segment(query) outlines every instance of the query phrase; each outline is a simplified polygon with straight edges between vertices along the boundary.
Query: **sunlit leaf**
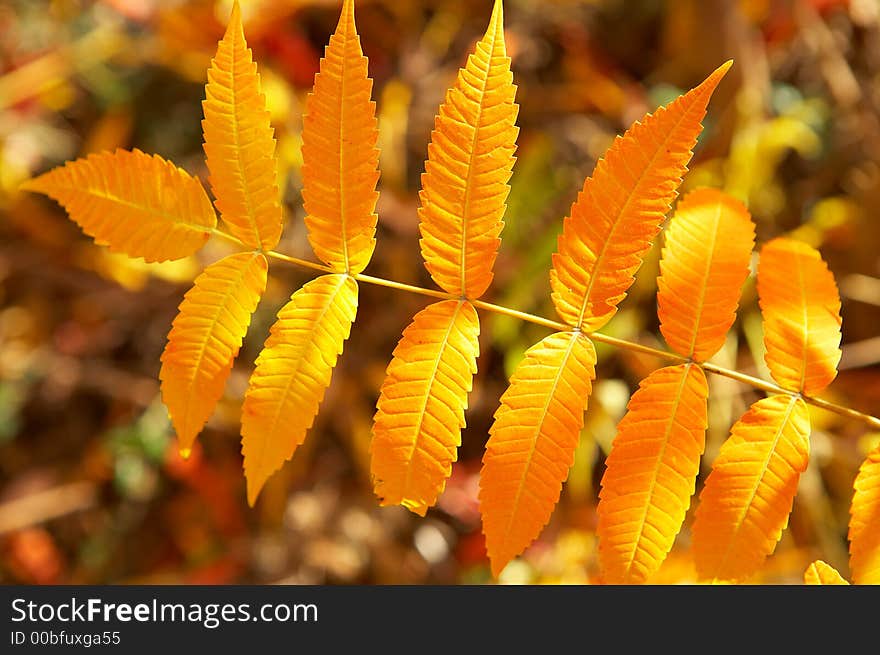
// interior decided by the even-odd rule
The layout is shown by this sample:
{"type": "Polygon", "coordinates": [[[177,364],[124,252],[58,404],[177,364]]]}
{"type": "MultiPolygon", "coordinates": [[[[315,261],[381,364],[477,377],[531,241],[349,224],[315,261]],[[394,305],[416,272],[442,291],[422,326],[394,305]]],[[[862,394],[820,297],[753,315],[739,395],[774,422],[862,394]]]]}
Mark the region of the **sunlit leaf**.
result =
{"type": "Polygon", "coordinates": [[[658,369],[643,380],[629,403],[627,412],[621,420],[606,463],[606,470],[602,479],[598,512],[599,557],[605,582],[612,584],[644,583],[659,567],[669,552],[684,520],[693,492],[705,443],[708,385],[702,369],[690,363],[658,369]]]}
{"type": "Polygon", "coordinates": [[[154,262],[179,259],[192,254],[204,245],[216,224],[216,214],[200,182],[181,169],[157,155],[150,156],[136,149],[100,153],[67,163],[25,183],[22,188],[50,196],[63,205],[71,217],[97,244],[108,246],[110,250],[154,262]]]}
{"type": "Polygon", "coordinates": [[[379,152],[376,147],[378,132],[374,103],[371,99],[372,82],[368,75],[368,63],[362,52],[355,24],[353,0],[345,0],[340,19],[315,78],[314,91],[308,96],[303,123],[303,199],[309,240],[318,257],[338,272],[361,273],[370,260],[375,244],[378,162],[379,152]]]}
{"type": "Polygon", "coordinates": [[[734,322],[742,286],[749,273],[749,264],[755,236],[754,227],[747,209],[737,200],[715,189],[703,188],[691,192],[680,201],[665,231],[665,244],[660,262],[661,274],[658,280],[658,312],[661,332],[670,346],[680,354],[703,362],[713,355],[723,344],[728,331],[734,322]]]}
{"type": "Polygon", "coordinates": [[[580,332],[554,333],[529,349],[511,377],[510,385],[502,396],[486,447],[480,479],[480,510],[493,574],[497,576],[509,561],[520,554],[539,534],[548,521],[559,498],[561,487],[573,463],[593,378],[596,355],[593,343],[580,332]]]}
{"type": "Polygon", "coordinates": [[[478,351],[479,319],[470,302],[450,300],[432,304],[417,314],[405,331],[395,350],[378,400],[371,445],[371,468],[375,492],[383,505],[400,504],[421,515],[434,504],[451,472],[452,462],[456,460],[461,428],[465,426],[464,412],[476,367],[478,351]]]}
{"type": "Polygon", "coordinates": [[[422,181],[420,216],[421,250],[428,270],[437,284],[449,293],[473,299],[482,295],[491,283],[508,192],[518,128],[514,125],[518,109],[514,101],[515,91],[504,39],[502,2],[496,0],[488,29],[447,94],[436,119],[422,181]]]}
{"type": "Polygon", "coordinates": [[[356,314],[358,293],[357,283],[348,275],[332,274],[316,278],[297,291],[280,311],[256,363],[256,367],[250,379],[242,410],[242,448],[249,503],[253,505],[260,490],[269,477],[291,458],[311,427],[356,314]]]}
{"type": "Polygon", "coordinates": [[[230,255],[206,268],[185,296],[168,337],[168,341],[161,357],[162,365],[160,372],[162,396],[178,436],[180,450],[186,455],[221,396],[255,309],[265,289],[268,265],[264,256],[257,253],[240,253],[230,255]]]}
{"type": "Polygon", "coordinates": [[[209,71],[203,110],[204,148],[210,173],[209,179],[221,217],[228,226],[231,233],[249,247],[271,250],[278,243],[282,229],[282,216],[276,175],[277,163],[274,134],[265,97],[261,90],[260,77],[245,39],[238,2],[234,3],[226,32],[219,45],[209,71]]]}
{"type": "Polygon", "coordinates": [[[808,585],[850,585],[840,574],[836,569],[821,560],[813,561],[804,573],[804,583],[808,585]]]}
{"type": "Polygon", "coordinates": [[[836,377],[838,363],[841,356],[840,344],[841,336],[840,297],[833,277],[817,250],[804,243],[785,238],[777,238],[764,245],[761,250],[757,277],[757,285],[764,326],[765,360],[774,379],[785,388],[812,394],[822,390],[836,377]]]}
{"type": "Polygon", "coordinates": [[[693,545],[698,574],[701,579],[740,580],[754,574],[773,550],[788,522],[800,475],[806,469],[809,459],[810,420],[806,405],[800,398],[777,395],[758,400],[733,427],[730,437],[723,443],[701,493],[693,528],[693,545]]]}
{"type": "Polygon", "coordinates": [[[870,452],[860,468],[854,483],[854,493],[851,505],[848,537],[850,544],[850,565],[852,581],[856,584],[880,584],[880,445],[870,452]]]}
{"type": "Polygon", "coordinates": [[[591,331],[599,329],[616,313],[618,303],[623,299],[675,196],[692,155],[711,94],[732,63],[728,61],[710,75],[702,84],[633,125],[624,135],[617,138],[586,181],[564,222],[551,272],[552,298],[560,317],[569,325],[591,331]]]}

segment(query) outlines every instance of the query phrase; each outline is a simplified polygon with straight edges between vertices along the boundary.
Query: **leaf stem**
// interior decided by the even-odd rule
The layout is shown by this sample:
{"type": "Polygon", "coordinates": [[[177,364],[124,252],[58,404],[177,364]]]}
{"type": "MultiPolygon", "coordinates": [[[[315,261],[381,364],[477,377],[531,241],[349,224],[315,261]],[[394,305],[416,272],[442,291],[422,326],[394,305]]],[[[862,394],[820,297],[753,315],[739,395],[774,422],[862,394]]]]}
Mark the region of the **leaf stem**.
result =
{"type": "MultiPolygon", "coordinates": [[[[839,415],[860,421],[876,429],[880,429],[880,418],[825,400],[785,389],[772,382],[707,362],[695,362],[674,352],[662,350],[634,342],[606,335],[599,332],[588,332],[588,336],[595,341],[632,351],[680,363],[691,362],[707,372],[729,378],[767,392],[802,397],[805,402],[839,415]]],[[[573,327],[565,323],[480,300],[470,300],[474,307],[559,331],[573,331],[573,327]]],[[[439,290],[434,290],[364,274],[351,276],[358,281],[438,299],[461,300],[458,296],[439,290]]],[[[274,251],[265,251],[265,256],[309,269],[326,273],[340,272],[325,265],[293,257],[274,251]]],[[[244,245],[235,237],[215,228],[214,234],[239,245],[244,245]]]]}

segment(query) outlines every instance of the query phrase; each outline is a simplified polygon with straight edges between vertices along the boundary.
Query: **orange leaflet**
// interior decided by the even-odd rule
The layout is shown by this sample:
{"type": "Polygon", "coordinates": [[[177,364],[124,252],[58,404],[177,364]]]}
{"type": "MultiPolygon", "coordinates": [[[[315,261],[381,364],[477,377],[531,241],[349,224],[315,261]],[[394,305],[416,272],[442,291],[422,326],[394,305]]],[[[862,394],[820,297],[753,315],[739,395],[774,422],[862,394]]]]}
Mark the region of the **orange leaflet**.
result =
{"type": "Polygon", "coordinates": [[[592,342],[580,332],[554,333],[529,349],[511,377],[510,385],[502,396],[486,446],[480,478],[480,510],[493,574],[497,576],[509,561],[520,554],[539,534],[548,521],[559,498],[561,487],[571,467],[583,424],[583,418],[595,373],[596,354],[592,342]]]}
{"type": "Polygon", "coordinates": [[[773,377],[780,385],[790,390],[813,394],[825,388],[836,376],[841,353],[840,346],[841,334],[840,299],[834,279],[818,252],[807,244],[785,238],[777,238],[765,244],[761,250],[757,276],[757,287],[764,325],[765,360],[773,377]]]}
{"type": "Polygon", "coordinates": [[[702,188],[691,192],[680,201],[665,231],[665,241],[660,264],[661,274],[658,280],[658,313],[661,331],[669,345],[680,354],[700,362],[707,360],[723,345],[726,334],[734,322],[742,286],[748,276],[750,259],[755,237],[754,226],[748,211],[741,202],[716,189],[702,188]]]}
{"type": "Polygon", "coordinates": [[[449,300],[430,305],[416,315],[396,347],[378,400],[371,444],[371,469],[375,492],[383,505],[400,504],[422,516],[434,503],[444,488],[461,439],[460,431],[465,425],[464,414],[479,351],[479,319],[470,302],[449,300]]]}
{"type": "Polygon", "coordinates": [[[733,62],[726,62],[696,88],[632,126],[623,136],[616,139],[583,187],[564,222],[551,272],[552,299],[560,316],[569,325],[588,331],[598,330],[616,313],[618,303],[623,299],[675,196],[696,142],[711,94],[733,62]]]}
{"type": "Polygon", "coordinates": [[[357,283],[344,273],[320,276],[304,285],[279,312],[250,379],[242,410],[242,448],[249,504],[253,505],[259,492],[269,477],[291,458],[313,422],[356,314],[358,291],[357,283]]]}
{"type": "Polygon", "coordinates": [[[308,96],[303,123],[303,188],[302,192],[309,240],[316,254],[335,271],[356,274],[362,272],[371,258],[375,244],[378,167],[379,151],[376,147],[378,132],[374,103],[371,99],[372,81],[368,76],[368,60],[363,55],[356,29],[353,0],[345,0],[338,26],[331,39],[315,79],[313,92],[308,96]]]}
{"type": "Polygon", "coordinates": [[[730,437],[722,445],[701,493],[693,528],[693,545],[698,575],[702,579],[741,580],[755,573],[774,548],[787,524],[800,475],[808,465],[810,424],[807,408],[802,399],[785,395],[778,395],[758,400],[733,427],[730,437]]]}
{"type": "Polygon", "coordinates": [[[658,369],[643,380],[628,404],[627,412],[619,424],[602,479],[598,512],[599,557],[605,582],[612,584],[644,583],[659,567],[669,552],[680,529],[689,506],[705,445],[708,387],[703,370],[692,363],[658,369]]]}
{"type": "Polygon", "coordinates": [[[270,250],[278,243],[282,229],[282,217],[277,184],[277,163],[274,135],[256,67],[244,36],[239,5],[235,0],[226,33],[219,44],[208,75],[203,111],[204,148],[216,205],[233,235],[249,247],[270,250]]]}
{"type": "Polygon", "coordinates": [[[488,30],[447,94],[436,119],[422,181],[420,216],[421,250],[427,268],[435,282],[447,292],[474,300],[485,292],[493,278],[492,270],[500,242],[499,238],[512,169],[518,129],[515,124],[518,108],[514,102],[515,92],[504,40],[502,2],[496,0],[488,30]]]}
{"type": "Polygon", "coordinates": [[[856,584],[880,584],[880,514],[880,444],[870,452],[860,468],[854,483],[854,494],[851,505],[848,538],[850,542],[850,567],[852,580],[856,584]]]}
{"type": "Polygon", "coordinates": [[[265,289],[268,265],[264,255],[257,253],[239,253],[230,255],[206,268],[185,296],[171,330],[161,358],[162,364],[160,375],[162,396],[178,436],[179,446],[184,457],[188,455],[193,443],[222,395],[234,361],[237,356],[254,311],[265,289]]]}
{"type": "Polygon", "coordinates": [[[216,223],[216,216],[210,201],[200,182],[172,163],[156,155],[150,156],[136,149],[99,153],[65,164],[23,184],[21,188],[50,196],[64,206],[71,218],[99,245],[107,245],[111,251],[144,258],[149,263],[183,258],[199,250],[208,239],[216,223]]]}

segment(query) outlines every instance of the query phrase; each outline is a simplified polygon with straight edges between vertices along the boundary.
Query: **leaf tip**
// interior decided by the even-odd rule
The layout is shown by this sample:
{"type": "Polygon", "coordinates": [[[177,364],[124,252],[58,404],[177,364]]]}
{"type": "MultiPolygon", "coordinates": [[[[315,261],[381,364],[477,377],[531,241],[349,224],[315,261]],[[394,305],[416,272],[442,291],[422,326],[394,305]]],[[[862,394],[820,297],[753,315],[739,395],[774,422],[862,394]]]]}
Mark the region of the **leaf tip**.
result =
{"type": "Polygon", "coordinates": [[[27,191],[37,193],[45,193],[44,180],[46,174],[31,178],[30,178],[20,183],[18,187],[18,191],[27,191]]]}
{"type": "Polygon", "coordinates": [[[258,479],[253,476],[248,477],[246,473],[247,483],[247,500],[249,508],[253,508],[265,482],[265,479],[258,479]]]}
{"type": "Polygon", "coordinates": [[[489,555],[491,573],[494,579],[499,579],[500,575],[510,561],[510,559],[506,557],[494,557],[489,555]]]}

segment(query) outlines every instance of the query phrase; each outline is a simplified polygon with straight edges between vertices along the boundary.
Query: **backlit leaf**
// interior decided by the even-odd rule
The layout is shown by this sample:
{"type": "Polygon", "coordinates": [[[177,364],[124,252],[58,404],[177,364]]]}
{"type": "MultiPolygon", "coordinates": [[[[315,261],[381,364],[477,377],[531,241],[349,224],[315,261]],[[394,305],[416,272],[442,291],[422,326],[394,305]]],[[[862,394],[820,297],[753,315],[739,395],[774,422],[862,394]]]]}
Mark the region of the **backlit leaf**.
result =
{"type": "Polygon", "coordinates": [[[856,584],[880,584],[880,446],[876,446],[869,454],[860,467],[854,485],[854,493],[851,505],[848,538],[850,542],[850,565],[852,581],[856,584]]]}
{"type": "Polygon", "coordinates": [[[186,456],[222,394],[232,366],[259,300],[265,290],[268,266],[264,256],[257,253],[240,253],[230,255],[206,268],[185,296],[171,330],[161,358],[162,364],[160,375],[162,396],[178,436],[180,450],[186,456]]]}
{"type": "Polygon", "coordinates": [[[592,342],[580,332],[554,333],[530,348],[514,372],[496,413],[483,459],[479,498],[484,532],[493,574],[497,576],[507,563],[526,549],[546,525],[559,498],[561,487],[572,465],[595,372],[596,353],[592,342]]]}
{"type": "Polygon", "coordinates": [[[276,179],[277,163],[274,134],[256,66],[246,42],[237,0],[234,4],[225,35],[220,42],[209,71],[203,110],[204,148],[210,173],[209,179],[215,198],[215,203],[231,233],[249,247],[270,250],[278,243],[282,229],[282,216],[276,179]]]}
{"type": "Polygon", "coordinates": [[[181,169],[157,155],[150,156],[136,149],[132,151],[119,150],[99,153],[67,163],[25,183],[22,188],[48,195],[64,206],[73,220],[100,245],[106,245],[112,251],[154,262],[178,259],[191,255],[204,245],[216,224],[216,214],[200,182],[181,169]]]}
{"type": "Polygon", "coordinates": [[[491,283],[508,192],[518,129],[515,125],[518,108],[514,102],[515,91],[504,39],[502,2],[496,0],[488,29],[468,59],[466,67],[460,70],[456,83],[448,92],[436,118],[422,181],[420,216],[421,249],[427,268],[436,283],[449,293],[473,299],[482,295],[491,283]]]}
{"type": "Polygon", "coordinates": [[[279,312],[251,377],[242,410],[242,447],[249,502],[252,506],[260,490],[268,478],[293,456],[295,450],[303,441],[314,420],[335,366],[356,315],[358,292],[357,282],[343,273],[320,276],[304,285],[279,312]]]}
{"type": "Polygon", "coordinates": [[[378,132],[374,103],[371,99],[372,81],[368,76],[368,62],[362,51],[355,24],[353,0],[345,0],[338,26],[320,63],[320,72],[315,76],[314,91],[308,96],[303,123],[303,188],[302,192],[309,240],[318,257],[338,272],[361,273],[370,260],[375,244],[378,162],[379,152],[376,147],[378,132]]]}
{"type": "Polygon", "coordinates": [[[723,443],[701,493],[693,528],[693,545],[698,575],[701,579],[740,580],[754,574],[774,548],[788,522],[800,475],[808,465],[810,424],[807,408],[803,400],[785,395],[777,395],[758,400],[733,427],[730,437],[723,443]]]}
{"type": "Polygon", "coordinates": [[[707,360],[723,345],[727,333],[734,321],[742,286],[748,276],[751,253],[754,245],[754,226],[748,211],[742,203],[716,189],[702,188],[691,192],[680,201],[665,231],[665,243],[660,264],[661,274],[658,280],[658,314],[661,322],[660,329],[668,344],[680,354],[699,362],[707,360]]]}
{"type": "Polygon", "coordinates": [[[850,585],[839,573],[836,569],[821,560],[815,560],[806,570],[804,576],[804,583],[808,585],[850,585]]]}
{"type": "Polygon", "coordinates": [[[479,319],[470,302],[449,300],[432,304],[417,314],[397,345],[382,386],[373,428],[371,469],[375,492],[383,505],[400,504],[421,515],[434,503],[446,484],[461,438],[460,431],[465,425],[464,414],[479,351],[479,319]]]}
{"type": "Polygon", "coordinates": [[[700,85],[668,105],[645,117],[616,139],[583,187],[564,222],[551,272],[552,298],[560,317],[569,325],[592,331],[599,329],[616,313],[618,303],[623,299],[675,196],[692,154],[710,96],[732,63],[727,61],[700,85]]]}
{"type": "Polygon", "coordinates": [[[628,404],[628,410],[621,421],[608,458],[601,486],[598,516],[599,557],[605,582],[612,584],[644,583],[659,567],[669,552],[680,529],[689,506],[705,445],[708,386],[702,369],[690,363],[658,369],[643,380],[628,404]]]}
{"type": "Polygon", "coordinates": [[[765,244],[761,250],[757,276],[757,286],[764,327],[765,360],[773,378],[785,388],[810,394],[823,390],[836,376],[841,353],[840,346],[841,334],[840,299],[833,276],[817,251],[805,243],[785,238],[777,238],[765,244]]]}

